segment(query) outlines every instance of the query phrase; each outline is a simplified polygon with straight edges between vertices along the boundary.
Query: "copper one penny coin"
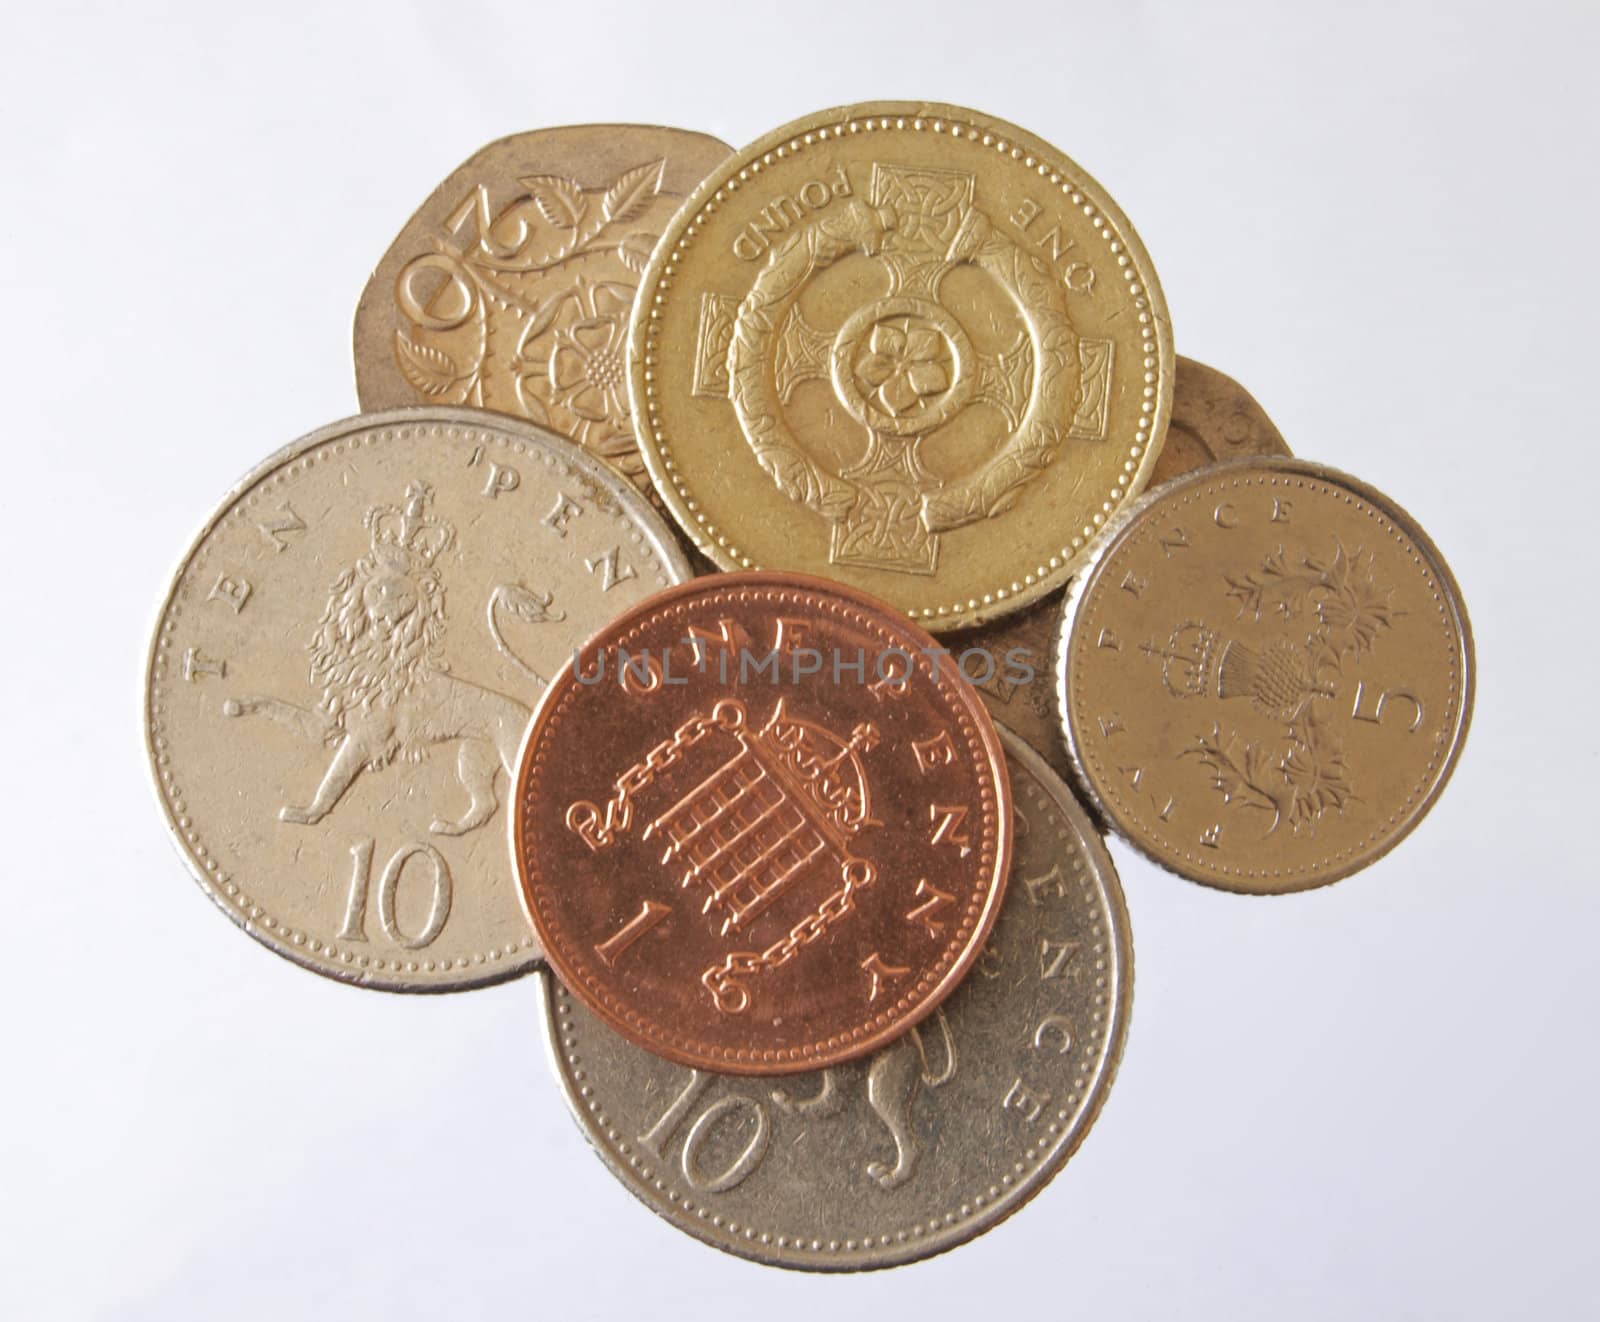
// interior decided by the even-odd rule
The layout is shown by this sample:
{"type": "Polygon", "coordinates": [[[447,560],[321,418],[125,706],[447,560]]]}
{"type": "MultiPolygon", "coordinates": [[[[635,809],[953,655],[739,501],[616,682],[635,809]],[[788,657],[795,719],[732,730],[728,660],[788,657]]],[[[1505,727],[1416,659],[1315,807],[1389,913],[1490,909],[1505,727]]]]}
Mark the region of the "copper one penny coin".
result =
{"type": "Polygon", "coordinates": [[[524,743],[516,789],[513,846],[525,900],[555,972],[588,1007],[629,1040],[682,1064],[728,1073],[769,1074],[813,1070],[866,1054],[922,1021],[955,988],[979,952],[1000,906],[1010,861],[1011,803],[1002,746],[980,697],[928,634],[874,598],[804,575],[761,572],[710,576],[661,593],[623,614],[578,651],[545,693],[524,743]]]}

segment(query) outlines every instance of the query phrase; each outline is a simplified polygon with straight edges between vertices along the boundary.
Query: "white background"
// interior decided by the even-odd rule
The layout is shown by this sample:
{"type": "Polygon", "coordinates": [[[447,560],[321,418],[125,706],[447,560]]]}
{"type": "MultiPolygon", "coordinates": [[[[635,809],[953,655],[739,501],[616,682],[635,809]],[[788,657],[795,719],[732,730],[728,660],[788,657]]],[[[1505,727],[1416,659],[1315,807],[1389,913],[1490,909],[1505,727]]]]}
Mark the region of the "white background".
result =
{"type": "Polygon", "coordinates": [[[470,4],[322,5],[250,18],[229,5],[34,7],[8,20],[0,95],[3,208],[3,686],[8,709],[0,973],[0,1314],[21,1319],[745,1317],[1568,1318],[1595,1316],[1597,951],[1595,575],[1596,19],[1592,7],[986,3],[470,4]],[[1056,1183],[1014,1221],[947,1257],[882,1275],[813,1279],[724,1258],[655,1220],[591,1157],[548,1078],[526,983],[446,998],[399,998],[342,987],[292,967],[231,928],[194,886],[167,841],[146,780],[138,714],[143,648],[166,578],[192,531],[235,477],[296,435],[355,410],[348,335],[357,292],[393,234],[436,182],[482,143],[515,130],[584,121],[660,121],[739,142],[816,107],[890,96],[976,105],[1051,139],[1102,180],[1133,219],[1160,268],[1180,351],[1228,371],[1255,392],[1298,452],[1360,474],[1410,508],[1453,562],[1476,625],[1480,697],[1464,762],[1430,819],[1380,866],[1325,891],[1277,901],[1228,897],[1162,874],[1118,847],[1139,953],[1134,1017],[1122,1075],[1096,1131],[1056,1183]]]}

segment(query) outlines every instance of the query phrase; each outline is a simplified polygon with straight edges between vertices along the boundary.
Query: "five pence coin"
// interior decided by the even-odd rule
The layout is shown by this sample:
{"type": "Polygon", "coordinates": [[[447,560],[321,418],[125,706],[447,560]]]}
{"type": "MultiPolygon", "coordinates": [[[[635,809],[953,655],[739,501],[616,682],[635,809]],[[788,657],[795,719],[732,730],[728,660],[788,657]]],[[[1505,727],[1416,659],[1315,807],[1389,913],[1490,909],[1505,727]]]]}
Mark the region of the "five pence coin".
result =
{"type": "Polygon", "coordinates": [[[1153,494],[1126,518],[1067,597],[1057,677],[1069,752],[1085,787],[1115,829],[1156,861],[1193,880],[1236,891],[1275,894],[1338,880],[1375,860],[1410,832],[1436,799],[1461,753],[1472,705],[1474,670],[1470,630],[1461,596],[1442,557],[1412,519],[1384,495],[1341,473],[1297,460],[1255,459],[1201,469],[1153,494]]]}

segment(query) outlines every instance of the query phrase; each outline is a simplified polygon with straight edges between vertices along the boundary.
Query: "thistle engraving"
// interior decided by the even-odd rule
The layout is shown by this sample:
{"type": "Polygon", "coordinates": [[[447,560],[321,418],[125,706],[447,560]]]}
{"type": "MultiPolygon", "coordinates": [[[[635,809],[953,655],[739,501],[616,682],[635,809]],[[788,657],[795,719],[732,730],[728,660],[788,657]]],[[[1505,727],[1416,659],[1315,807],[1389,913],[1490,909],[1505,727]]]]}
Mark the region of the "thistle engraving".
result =
{"type": "MultiPolygon", "coordinates": [[[[1341,813],[1356,794],[1333,706],[1351,664],[1371,651],[1395,618],[1392,587],[1377,580],[1374,557],[1358,548],[1352,555],[1336,538],[1331,555],[1289,554],[1281,547],[1251,573],[1224,576],[1226,596],[1238,604],[1238,618],[1255,624],[1272,617],[1291,625],[1308,616],[1310,627],[1298,643],[1292,636],[1246,642],[1192,620],[1180,624],[1164,642],[1148,641],[1139,649],[1160,667],[1161,686],[1174,699],[1212,698],[1244,702],[1281,729],[1274,741],[1250,740],[1219,720],[1183,751],[1202,765],[1222,800],[1269,816],[1267,836],[1286,823],[1295,833],[1312,832],[1327,813],[1341,813]]],[[[1355,709],[1360,720],[1360,684],[1355,709]]]]}

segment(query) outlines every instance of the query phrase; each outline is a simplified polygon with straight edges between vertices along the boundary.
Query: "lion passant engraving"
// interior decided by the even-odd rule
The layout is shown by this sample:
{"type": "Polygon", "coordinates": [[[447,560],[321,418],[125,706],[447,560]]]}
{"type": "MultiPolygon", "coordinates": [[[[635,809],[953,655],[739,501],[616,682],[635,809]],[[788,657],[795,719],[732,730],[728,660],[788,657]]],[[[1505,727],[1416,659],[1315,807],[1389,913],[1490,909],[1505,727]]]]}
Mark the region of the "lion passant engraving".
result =
{"type": "MultiPolygon", "coordinates": [[[[262,716],[334,751],[309,804],[282,806],[278,815],[283,822],[312,825],[326,818],[363,771],[380,771],[396,761],[419,764],[435,745],[457,744],[457,776],[470,801],[463,815],[435,818],[431,831],[457,836],[483,825],[497,812],[496,774],[502,769],[511,777],[530,709],[512,698],[451,674],[443,653],[446,593],[435,563],[455,541],[454,526],[427,513],[433,492],[426,483],[408,484],[403,507],[377,506],[365,513],[371,549],[338,577],[308,646],[310,683],[321,695],[311,709],[269,696],[240,696],[222,704],[227,717],[262,716]]],[[[524,620],[559,620],[547,596],[501,587],[490,597],[489,618],[497,649],[506,650],[494,621],[495,604],[507,601],[524,620]]]]}
{"type": "MultiPolygon", "coordinates": [[[[942,1042],[943,1064],[936,1070],[931,1063],[922,1027],[916,1028],[870,1057],[865,1072],[864,1097],[895,1147],[893,1163],[873,1159],[866,1164],[866,1174],[887,1192],[899,1188],[913,1177],[921,1151],[912,1124],[912,1109],[919,1092],[941,1087],[956,1076],[957,1056],[954,1038],[944,1010],[939,1009],[930,1023],[936,1025],[942,1042]]],[[[831,1067],[823,1072],[821,1088],[813,1098],[795,1099],[784,1089],[773,1090],[772,1099],[783,1109],[806,1116],[824,1117],[838,1114],[845,1104],[845,1091],[838,1082],[840,1071],[831,1067]]]]}

